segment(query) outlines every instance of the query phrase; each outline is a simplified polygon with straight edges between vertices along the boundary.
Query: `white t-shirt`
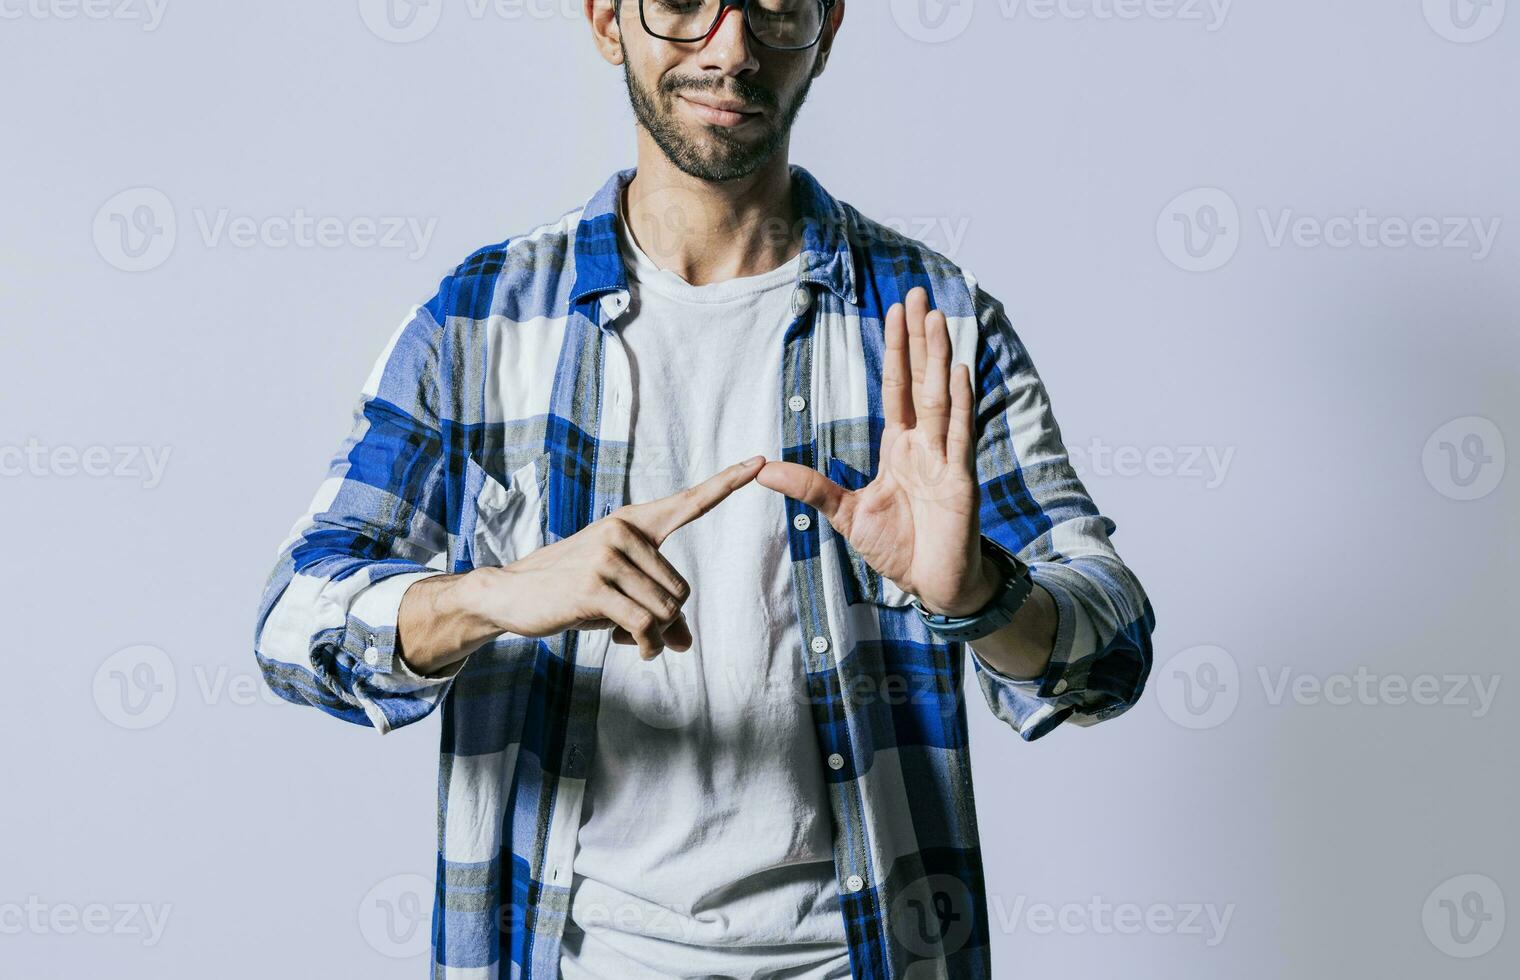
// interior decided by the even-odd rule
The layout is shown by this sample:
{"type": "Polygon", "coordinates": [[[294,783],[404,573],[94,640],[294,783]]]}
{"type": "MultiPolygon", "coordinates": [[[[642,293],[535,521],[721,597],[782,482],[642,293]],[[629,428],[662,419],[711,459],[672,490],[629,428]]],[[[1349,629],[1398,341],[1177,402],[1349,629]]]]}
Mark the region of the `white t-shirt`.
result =
{"type": "MultiPolygon", "coordinates": [[[[693,586],[685,611],[695,645],[644,663],[634,647],[613,646],[602,674],[596,753],[588,775],[561,965],[564,980],[653,980],[657,978],[833,980],[851,975],[832,852],[832,820],[803,672],[802,639],[795,614],[784,498],[752,483],[668,539],[660,551],[693,586]]],[[[783,334],[790,325],[800,257],[761,275],[698,287],[659,267],[631,241],[619,209],[620,235],[632,293],[628,317],[619,328],[633,365],[637,412],[633,422],[630,488],[635,503],[666,496],[755,454],[780,457],[783,334]]]]}

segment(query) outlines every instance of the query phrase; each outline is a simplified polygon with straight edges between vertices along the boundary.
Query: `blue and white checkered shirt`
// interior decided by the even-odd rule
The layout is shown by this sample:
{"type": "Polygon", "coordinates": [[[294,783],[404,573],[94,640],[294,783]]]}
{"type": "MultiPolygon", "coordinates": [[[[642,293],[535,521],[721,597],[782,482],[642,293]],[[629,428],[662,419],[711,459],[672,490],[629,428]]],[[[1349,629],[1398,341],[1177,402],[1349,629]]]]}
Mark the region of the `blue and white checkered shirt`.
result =
{"type": "MultiPolygon", "coordinates": [[[[567,537],[626,503],[635,392],[620,329],[630,290],[618,248],[615,202],[634,171],[617,172],[583,209],[471,256],[396,331],[361,392],[352,426],[311,506],[281,548],[258,610],[254,650],[265,679],[281,697],[387,733],[442,709],[438,872],[432,930],[435,978],[556,978],[609,631],[571,631],[538,640],[507,634],[482,646],[445,678],[419,677],[395,654],[397,613],[404,590],[423,577],[513,561],[535,548],[567,537]]],[[[965,270],[831,197],[803,167],[791,168],[804,230],[800,273],[783,355],[781,459],[817,469],[851,490],[872,480],[879,462],[885,311],[919,285],[949,320],[954,361],[969,363],[976,383],[981,531],[1021,557],[1056,602],[1060,618],[1053,658],[1044,676],[1024,683],[997,676],[972,657],[973,672],[993,713],[1030,741],[1068,720],[1083,726],[1121,714],[1138,699],[1151,666],[1154,615],[1142,587],[1109,543],[1115,524],[1098,513],[1069,462],[1044,387],[1002,308],[965,270]]],[[[787,499],[792,577],[812,717],[833,817],[835,862],[854,977],[875,980],[989,977],[989,925],[972,793],[964,694],[965,646],[928,633],[903,591],[874,572],[812,507],[787,499]]]]}

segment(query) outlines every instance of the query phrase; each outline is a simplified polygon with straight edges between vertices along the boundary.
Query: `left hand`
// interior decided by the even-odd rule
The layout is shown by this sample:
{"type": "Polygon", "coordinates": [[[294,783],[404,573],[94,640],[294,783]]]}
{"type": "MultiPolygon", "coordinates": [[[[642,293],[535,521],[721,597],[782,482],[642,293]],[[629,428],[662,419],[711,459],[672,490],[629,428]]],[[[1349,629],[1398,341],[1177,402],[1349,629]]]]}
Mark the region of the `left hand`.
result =
{"type": "Polygon", "coordinates": [[[974,612],[990,601],[999,581],[994,568],[981,557],[979,521],[980,493],[976,470],[975,396],[969,368],[963,363],[950,368],[952,348],[944,313],[930,310],[927,290],[917,286],[887,312],[882,390],[885,420],[877,478],[858,491],[848,491],[817,471],[794,463],[769,461],[758,474],[756,482],[816,508],[872,568],[915,597],[931,612],[956,616],[974,612]]]}

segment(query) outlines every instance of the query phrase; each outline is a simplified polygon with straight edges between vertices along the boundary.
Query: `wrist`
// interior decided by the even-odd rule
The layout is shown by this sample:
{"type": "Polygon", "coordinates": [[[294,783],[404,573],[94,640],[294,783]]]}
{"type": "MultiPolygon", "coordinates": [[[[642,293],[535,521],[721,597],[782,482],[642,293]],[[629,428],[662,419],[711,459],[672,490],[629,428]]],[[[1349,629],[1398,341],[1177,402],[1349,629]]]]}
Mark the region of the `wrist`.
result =
{"type": "Polygon", "coordinates": [[[450,602],[450,612],[457,617],[468,633],[486,638],[517,632],[518,618],[510,600],[515,592],[504,584],[510,570],[501,566],[485,566],[470,570],[457,581],[457,589],[450,602]]]}
{"type": "Polygon", "coordinates": [[[963,594],[944,607],[922,603],[929,612],[938,615],[957,617],[970,615],[986,607],[1002,588],[1004,577],[1002,570],[986,556],[985,551],[978,547],[978,565],[975,571],[967,580],[968,584],[963,594]]]}

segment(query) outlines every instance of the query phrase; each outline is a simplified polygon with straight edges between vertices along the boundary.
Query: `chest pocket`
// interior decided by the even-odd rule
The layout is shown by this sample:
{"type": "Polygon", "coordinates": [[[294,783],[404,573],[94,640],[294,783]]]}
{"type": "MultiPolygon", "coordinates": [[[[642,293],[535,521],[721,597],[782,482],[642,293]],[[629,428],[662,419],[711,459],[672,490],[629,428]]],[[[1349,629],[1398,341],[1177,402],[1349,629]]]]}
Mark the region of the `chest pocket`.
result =
{"type": "Polygon", "coordinates": [[[518,466],[505,484],[489,474],[472,457],[467,464],[467,484],[475,493],[475,519],[471,540],[473,567],[502,566],[517,561],[541,546],[545,539],[545,491],[551,454],[545,452],[518,466]]]}
{"type": "MultiPolygon", "coordinates": [[[[841,534],[831,533],[825,546],[835,548],[839,565],[844,571],[844,590],[847,601],[852,604],[863,603],[891,607],[905,607],[910,605],[914,597],[871,568],[841,534]]],[[[872,480],[841,458],[829,456],[825,460],[825,476],[848,490],[860,490],[872,480]]]]}

